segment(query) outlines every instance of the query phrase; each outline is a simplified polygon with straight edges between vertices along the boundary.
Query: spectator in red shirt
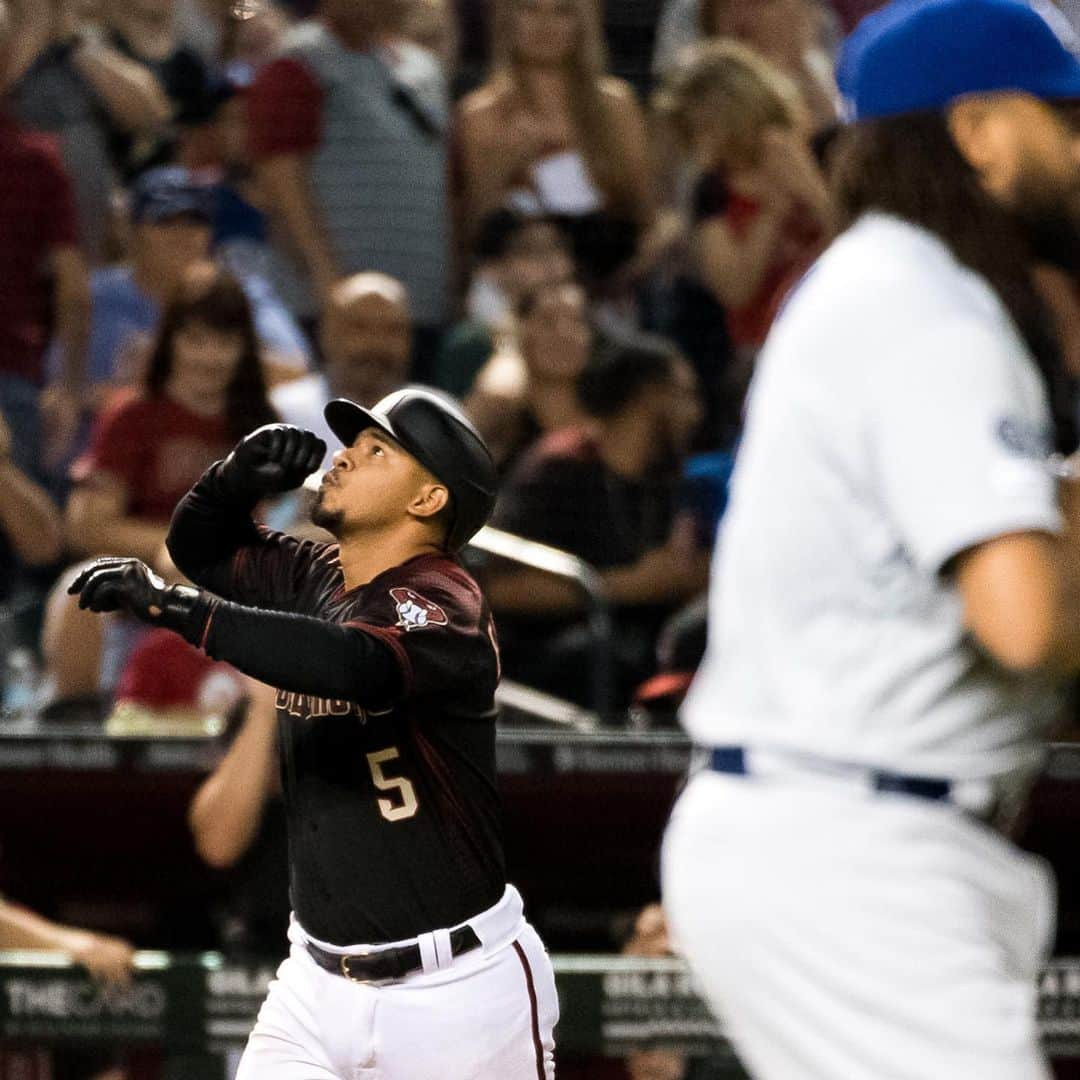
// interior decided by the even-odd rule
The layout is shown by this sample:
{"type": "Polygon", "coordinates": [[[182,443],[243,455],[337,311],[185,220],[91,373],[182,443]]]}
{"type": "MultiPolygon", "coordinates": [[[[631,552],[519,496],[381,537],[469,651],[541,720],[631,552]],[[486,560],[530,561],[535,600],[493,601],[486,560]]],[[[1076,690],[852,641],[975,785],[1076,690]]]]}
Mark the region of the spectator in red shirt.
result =
{"type": "MultiPolygon", "coordinates": [[[[0,407],[13,431],[14,461],[23,470],[40,476],[44,460],[56,461],[75,434],[82,397],[90,299],[87,269],[80,248],[74,195],[55,143],[50,137],[24,131],[6,110],[0,109],[0,288],[0,407]],[[46,384],[44,353],[53,331],[61,343],[63,369],[53,382],[46,384]]],[[[10,27],[6,7],[0,6],[0,53],[5,49],[10,27]]]]}
{"type": "MultiPolygon", "coordinates": [[[[209,464],[223,456],[243,434],[275,418],[267,396],[249,302],[240,283],[226,271],[212,264],[197,264],[188,271],[163,317],[142,392],[120,399],[99,416],[88,452],[73,467],[74,488],[65,511],[69,547],[84,556],[116,551],[134,555],[170,574],[162,549],[173,507],[209,464]]],[[[65,594],[68,573],[53,591],[47,614],[43,644],[47,662],[56,680],[56,695],[62,697],[98,691],[103,634],[65,594]]]]}
{"type": "Polygon", "coordinates": [[[694,198],[692,248],[699,276],[727,311],[729,332],[736,346],[751,350],[760,346],[786,292],[821,250],[828,228],[828,197],[825,183],[810,150],[805,110],[794,83],[748,47],[731,40],[705,42],[685,52],[655,101],[659,115],[675,127],[699,172],[694,198]]]}

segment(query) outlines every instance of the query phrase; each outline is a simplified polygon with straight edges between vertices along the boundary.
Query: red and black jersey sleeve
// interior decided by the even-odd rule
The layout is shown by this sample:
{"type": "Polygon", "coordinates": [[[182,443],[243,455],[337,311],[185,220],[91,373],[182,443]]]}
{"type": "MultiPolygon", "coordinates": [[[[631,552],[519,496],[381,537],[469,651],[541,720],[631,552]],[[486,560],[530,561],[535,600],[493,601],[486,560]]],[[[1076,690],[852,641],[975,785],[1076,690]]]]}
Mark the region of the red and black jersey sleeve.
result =
{"type": "Polygon", "coordinates": [[[499,676],[498,648],[492,617],[480,589],[467,572],[454,561],[442,556],[419,556],[380,575],[361,590],[345,613],[344,624],[376,638],[389,647],[400,664],[405,698],[424,699],[437,695],[452,708],[489,710],[499,676]]]}

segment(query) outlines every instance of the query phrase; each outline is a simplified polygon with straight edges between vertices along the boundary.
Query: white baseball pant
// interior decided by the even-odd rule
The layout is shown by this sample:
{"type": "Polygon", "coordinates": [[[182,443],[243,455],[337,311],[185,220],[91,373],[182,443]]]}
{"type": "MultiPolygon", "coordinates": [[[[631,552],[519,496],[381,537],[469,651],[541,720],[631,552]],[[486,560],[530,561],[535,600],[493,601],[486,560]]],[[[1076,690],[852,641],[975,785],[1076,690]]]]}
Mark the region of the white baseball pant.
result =
{"type": "Polygon", "coordinates": [[[904,795],[877,794],[822,778],[757,778],[702,772],[693,777],[674,808],[662,848],[664,904],[675,940],[748,1071],[759,1080],[1046,1080],[1050,1076],[1038,1043],[1036,979],[1050,942],[1055,916],[1054,881],[1047,865],[956,808],[904,795]]]}
{"type": "MultiPolygon", "coordinates": [[[[553,1031],[559,1012],[552,966],[539,936],[524,919],[521,896],[511,885],[500,902],[469,921],[482,945],[455,958],[434,947],[434,939],[447,931],[434,931],[419,938],[425,969],[396,982],[372,984],[354,982],[318,967],[304,946],[309,937],[294,918],[289,928],[290,955],[279,967],[241,1060],[236,1080],[555,1080],[553,1031]]],[[[316,941],[321,947],[337,954],[351,951],[316,941]]]]}

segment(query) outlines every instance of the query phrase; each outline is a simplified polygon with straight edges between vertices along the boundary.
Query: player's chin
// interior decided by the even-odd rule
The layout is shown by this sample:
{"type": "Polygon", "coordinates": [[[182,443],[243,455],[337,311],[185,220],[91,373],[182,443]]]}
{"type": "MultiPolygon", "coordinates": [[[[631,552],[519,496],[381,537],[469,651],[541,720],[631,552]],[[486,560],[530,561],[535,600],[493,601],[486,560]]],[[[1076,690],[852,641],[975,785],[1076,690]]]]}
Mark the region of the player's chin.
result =
{"type": "Polygon", "coordinates": [[[312,523],[338,537],[344,518],[344,511],[339,509],[332,509],[327,506],[324,498],[325,490],[319,494],[311,509],[310,516],[312,523]]]}

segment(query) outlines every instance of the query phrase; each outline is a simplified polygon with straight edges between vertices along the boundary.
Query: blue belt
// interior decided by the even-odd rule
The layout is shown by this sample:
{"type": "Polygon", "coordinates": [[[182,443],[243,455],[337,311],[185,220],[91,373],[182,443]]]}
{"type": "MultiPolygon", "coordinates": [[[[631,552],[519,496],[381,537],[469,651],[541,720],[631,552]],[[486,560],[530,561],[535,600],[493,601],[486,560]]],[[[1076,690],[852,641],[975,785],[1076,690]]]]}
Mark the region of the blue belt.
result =
{"type": "MultiPolygon", "coordinates": [[[[949,781],[929,778],[908,776],[874,769],[853,767],[853,771],[857,771],[866,776],[873,791],[899,793],[934,801],[949,801],[952,786],[949,781]]],[[[709,759],[709,769],[719,773],[751,776],[754,772],[748,765],[746,748],[739,746],[725,746],[711,749],[709,759]]]]}

